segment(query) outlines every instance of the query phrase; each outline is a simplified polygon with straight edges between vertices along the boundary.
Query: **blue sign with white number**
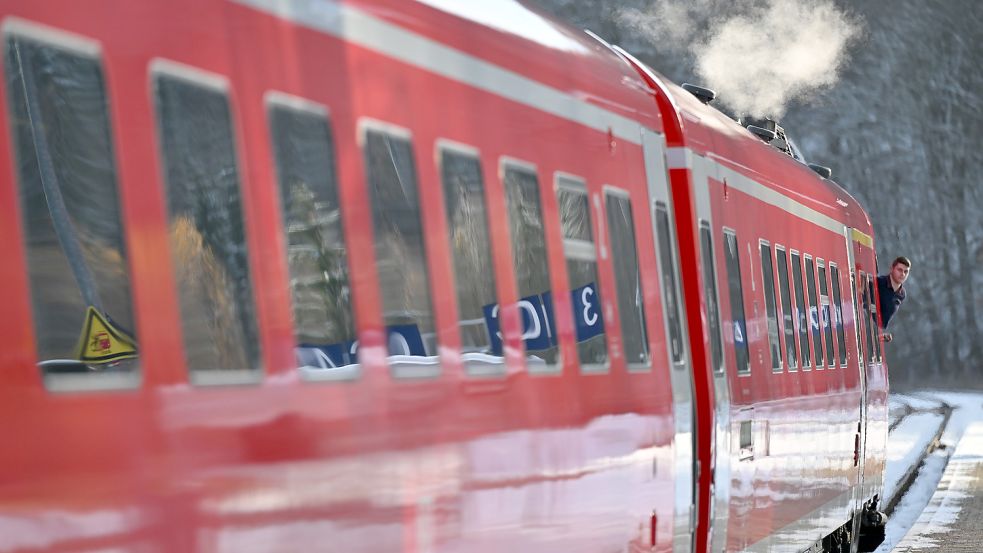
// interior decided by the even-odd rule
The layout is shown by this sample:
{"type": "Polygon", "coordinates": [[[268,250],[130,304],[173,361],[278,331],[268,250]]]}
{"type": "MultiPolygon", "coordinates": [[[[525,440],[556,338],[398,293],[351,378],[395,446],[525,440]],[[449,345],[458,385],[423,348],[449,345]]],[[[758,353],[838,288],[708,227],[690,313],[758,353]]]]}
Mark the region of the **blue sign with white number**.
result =
{"type": "MultiPolygon", "coordinates": [[[[546,292],[521,298],[518,304],[522,322],[522,336],[526,351],[541,351],[557,346],[554,322],[554,310],[552,292],[546,292]]],[[[571,297],[577,342],[583,342],[604,333],[604,325],[600,298],[594,282],[571,291],[571,297]]],[[[321,368],[336,368],[357,363],[358,342],[353,340],[334,344],[301,344],[296,348],[299,361],[302,365],[321,368]]],[[[390,355],[428,356],[421,333],[415,324],[387,325],[387,346],[390,355]]],[[[499,304],[490,304],[482,307],[493,355],[502,355],[502,343],[499,319],[499,304]]]]}
{"type": "Polygon", "coordinates": [[[601,311],[601,304],[594,283],[586,285],[571,292],[572,297],[574,317],[576,329],[577,342],[582,342],[603,333],[604,327],[601,311]]]}
{"type": "MultiPolygon", "coordinates": [[[[541,351],[557,345],[557,339],[555,333],[553,300],[551,291],[521,298],[518,304],[522,320],[522,336],[526,351],[541,351]]],[[[600,299],[594,283],[590,283],[571,292],[577,341],[581,342],[604,333],[604,327],[600,299]]],[[[500,326],[498,318],[499,308],[498,304],[490,304],[482,307],[490,338],[492,354],[501,356],[502,348],[500,326]]]]}

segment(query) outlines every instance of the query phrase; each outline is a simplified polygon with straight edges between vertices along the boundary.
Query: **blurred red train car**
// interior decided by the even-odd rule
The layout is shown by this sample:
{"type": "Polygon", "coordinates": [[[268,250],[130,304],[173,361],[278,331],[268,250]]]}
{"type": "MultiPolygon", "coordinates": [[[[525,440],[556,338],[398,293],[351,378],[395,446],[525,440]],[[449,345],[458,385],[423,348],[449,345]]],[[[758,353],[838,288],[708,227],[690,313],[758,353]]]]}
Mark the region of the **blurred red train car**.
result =
{"type": "Polygon", "coordinates": [[[877,541],[876,508],[885,459],[887,378],[867,285],[875,271],[871,221],[850,194],[811,170],[782,136],[767,142],[614,46],[556,22],[521,2],[262,0],[178,0],[167,2],[0,1],[4,49],[0,120],[0,229],[7,252],[0,274],[0,442],[0,551],[315,551],[432,553],[865,550],[877,541]]]}

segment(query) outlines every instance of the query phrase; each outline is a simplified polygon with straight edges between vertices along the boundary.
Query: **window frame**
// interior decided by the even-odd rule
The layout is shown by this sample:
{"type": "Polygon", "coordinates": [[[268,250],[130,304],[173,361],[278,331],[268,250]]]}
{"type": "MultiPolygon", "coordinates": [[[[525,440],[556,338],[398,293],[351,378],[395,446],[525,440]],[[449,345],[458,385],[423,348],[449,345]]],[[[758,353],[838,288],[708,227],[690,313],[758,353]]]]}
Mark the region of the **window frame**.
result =
{"type": "MultiPolygon", "coordinates": [[[[281,203],[281,178],[278,171],[277,149],[271,115],[274,109],[285,109],[322,119],[333,142],[330,146],[334,149],[333,155],[337,161],[337,142],[332,124],[330,108],[326,105],[308,98],[295,95],[276,89],[268,89],[263,95],[263,102],[270,145],[271,158],[274,168],[274,177],[277,189],[276,202],[281,203]]],[[[306,367],[295,367],[304,382],[333,382],[358,380],[362,375],[362,364],[358,362],[329,370],[302,370],[306,367]]],[[[279,205],[282,230],[281,244],[284,249],[284,266],[289,276],[289,236],[284,205],[279,205]]],[[[349,248],[348,234],[343,215],[339,220],[346,249],[346,264],[349,275],[352,275],[352,263],[347,252],[349,248]]],[[[360,341],[357,312],[355,308],[354,289],[352,289],[351,315],[355,324],[355,348],[360,341]]],[[[336,166],[334,178],[338,181],[338,202],[340,210],[345,211],[340,195],[341,185],[336,166]]],[[[291,288],[291,321],[295,326],[293,301],[291,288]]]]}
{"type": "Polygon", "coordinates": [[[858,337],[859,354],[861,366],[865,366],[870,362],[870,353],[873,348],[872,339],[869,328],[871,320],[869,313],[869,307],[870,297],[873,293],[869,286],[868,275],[866,271],[858,270],[856,275],[860,287],[858,300],[856,308],[858,320],[856,321],[858,337]]]}
{"type": "Polygon", "coordinates": [[[826,365],[825,354],[825,339],[821,323],[821,303],[818,282],[818,274],[816,262],[817,258],[811,254],[803,253],[804,274],[803,276],[806,281],[807,288],[806,293],[809,297],[807,298],[811,308],[816,308],[817,312],[817,329],[818,343],[816,336],[812,336],[811,312],[809,318],[810,341],[814,351],[813,364],[815,370],[820,371],[825,370],[826,365]],[[812,262],[811,269],[811,275],[809,270],[810,266],[806,261],[812,262]],[[821,363],[819,357],[820,355],[824,356],[821,363]],[[808,287],[811,283],[811,291],[808,287]],[[811,298],[814,294],[815,299],[811,298]]]}
{"type": "MultiPolygon", "coordinates": [[[[416,173],[413,177],[416,185],[417,203],[417,210],[420,226],[420,240],[423,251],[423,266],[426,276],[430,315],[433,327],[435,350],[432,355],[422,356],[394,356],[388,352],[388,330],[383,345],[386,349],[386,364],[393,379],[400,380],[419,380],[439,378],[443,373],[440,358],[441,347],[434,299],[435,293],[429,267],[432,252],[423,228],[423,216],[420,199],[421,182],[416,146],[413,140],[414,135],[411,129],[382,120],[364,116],[358,119],[356,126],[359,161],[363,170],[366,204],[372,229],[372,250],[373,268],[376,272],[377,288],[375,292],[380,308],[379,316],[384,330],[387,328],[385,310],[376,250],[376,225],[373,204],[371,175],[366,156],[368,152],[368,132],[373,131],[388,135],[393,138],[405,140],[410,144],[410,153],[416,173]],[[399,364],[394,364],[394,357],[409,357],[415,360],[411,363],[404,363],[403,359],[399,359],[399,364]]],[[[424,334],[421,330],[421,340],[424,334]]]]}
{"type": "MultiPolygon", "coordinates": [[[[547,232],[546,214],[544,207],[544,192],[537,165],[533,162],[527,161],[513,156],[501,155],[498,159],[497,167],[498,181],[501,186],[506,222],[510,216],[506,178],[509,169],[528,173],[534,176],[536,181],[543,241],[546,256],[550,256],[551,248],[547,232]]],[[[536,376],[553,376],[562,374],[564,365],[563,349],[558,339],[556,346],[556,357],[553,363],[544,363],[543,367],[531,366],[527,362],[529,354],[523,336],[520,313],[520,325],[518,339],[522,349],[521,354],[523,366],[528,374],[536,376]]],[[[518,279],[518,274],[515,270],[515,248],[514,237],[509,226],[508,231],[508,244],[509,256],[512,263],[512,280],[516,290],[515,308],[520,310],[518,303],[522,297],[522,293],[518,279]]],[[[554,272],[548,259],[545,264],[546,268],[546,280],[552,291],[553,286],[554,272]]],[[[556,331],[555,320],[549,322],[551,328],[556,331]]],[[[503,344],[507,337],[503,332],[503,344]]],[[[558,318],[554,309],[553,318],[558,318]]],[[[571,328],[574,321],[570,320],[571,328]]]]}
{"type": "MultiPolygon", "coordinates": [[[[753,364],[751,358],[750,345],[748,340],[747,321],[747,313],[746,304],[744,296],[744,286],[743,273],[740,269],[740,243],[737,237],[737,231],[733,228],[724,226],[722,229],[722,235],[724,239],[724,247],[726,253],[728,235],[733,238],[737,254],[735,258],[738,270],[737,281],[740,289],[736,291],[740,298],[741,304],[742,323],[744,335],[744,347],[746,363],[744,368],[738,366],[737,349],[736,342],[734,346],[735,354],[734,362],[737,376],[742,377],[750,376],[753,364]]],[[[730,267],[728,264],[728,289],[730,296],[731,325],[733,326],[734,320],[734,311],[733,298],[734,292],[730,286],[730,267]]],[[[725,265],[728,256],[725,252],[725,265]]],[[[752,271],[752,286],[753,284],[753,269],[752,271]]]]}
{"type": "MultiPolygon", "coordinates": [[[[596,297],[601,298],[601,271],[600,262],[602,258],[599,251],[601,235],[598,231],[598,221],[595,221],[595,214],[592,208],[592,196],[588,188],[586,179],[572,173],[556,170],[553,174],[553,191],[558,210],[557,214],[558,232],[561,240],[564,260],[567,264],[572,261],[594,263],[596,297]],[[583,195],[587,205],[587,216],[591,226],[593,240],[589,242],[581,239],[567,238],[563,235],[562,221],[559,215],[559,198],[561,191],[583,195]]],[[[605,374],[611,371],[611,356],[609,340],[609,322],[603,318],[604,304],[599,302],[602,311],[601,318],[605,357],[604,363],[584,363],[580,360],[579,347],[576,337],[576,317],[574,305],[571,301],[571,320],[574,330],[574,348],[577,352],[576,359],[582,374],[605,374]]],[[[565,263],[564,268],[568,293],[572,293],[573,286],[565,263]]]]}
{"type": "MultiPolygon", "coordinates": [[[[263,335],[259,322],[259,308],[253,271],[253,257],[255,253],[248,250],[250,230],[246,205],[247,195],[243,180],[243,153],[241,129],[236,124],[236,107],[234,103],[230,78],[222,74],[166,58],[153,58],[148,67],[157,156],[165,214],[169,223],[171,217],[168,196],[168,166],[157,96],[154,87],[158,77],[164,76],[176,79],[223,95],[226,100],[229,113],[230,133],[238,176],[237,181],[240,197],[240,208],[243,224],[247,261],[250,271],[250,288],[255,311],[257,338],[260,347],[256,369],[224,369],[194,370],[189,366],[183,328],[183,315],[178,314],[178,334],[181,338],[183,360],[188,381],[195,386],[207,387],[233,385],[259,385],[266,375],[264,353],[261,346],[263,335]]],[[[168,259],[171,266],[171,278],[174,283],[173,248],[168,239],[168,259]]],[[[175,289],[175,297],[179,298],[180,291],[175,289]]]]}
{"type": "Polygon", "coordinates": [[[868,325],[871,336],[871,340],[870,363],[880,363],[883,359],[883,353],[880,336],[881,336],[879,305],[878,297],[874,295],[877,287],[877,276],[873,273],[867,273],[867,285],[870,292],[870,301],[866,316],[869,320],[868,325]]]}
{"type": "Polygon", "coordinates": [[[836,348],[835,340],[833,336],[833,329],[832,314],[833,308],[830,296],[829,281],[828,260],[823,258],[815,257],[818,299],[821,308],[823,305],[823,300],[822,285],[825,284],[827,289],[826,296],[826,303],[829,307],[830,314],[827,318],[828,337],[822,326],[821,313],[820,314],[820,329],[824,339],[825,355],[826,353],[825,366],[826,369],[835,369],[838,365],[838,358],[836,348]],[[819,269],[822,269],[822,273],[826,273],[824,279],[819,269]]]}
{"type": "Polygon", "coordinates": [[[844,311],[842,305],[843,301],[841,274],[839,268],[839,264],[833,261],[827,261],[831,289],[830,290],[832,310],[830,311],[836,315],[837,323],[834,327],[834,331],[837,348],[837,360],[840,368],[847,368],[849,359],[848,349],[846,338],[845,320],[843,315],[844,311]],[[834,272],[836,277],[834,286],[834,272]]]}
{"type": "Polygon", "coordinates": [[[717,333],[713,333],[713,325],[708,321],[708,328],[711,350],[711,363],[714,363],[714,344],[716,344],[716,350],[718,358],[716,365],[711,368],[715,374],[724,374],[726,366],[722,335],[722,324],[718,280],[718,273],[716,265],[716,250],[714,246],[712,227],[708,219],[698,219],[698,232],[701,254],[701,262],[708,261],[710,266],[702,271],[705,282],[703,291],[709,296],[712,291],[712,299],[716,313],[717,323],[717,333]],[[703,260],[703,242],[704,236],[708,241],[709,253],[709,259],[703,260]]]}
{"type": "Polygon", "coordinates": [[[650,203],[654,227],[654,245],[657,266],[659,271],[659,289],[662,300],[663,321],[666,335],[666,348],[670,365],[679,370],[685,369],[688,362],[688,346],[686,336],[686,326],[683,318],[685,313],[681,285],[681,275],[679,271],[678,249],[670,204],[660,198],[650,203]],[[660,213],[665,215],[668,234],[666,238],[666,245],[669,251],[664,251],[660,239],[659,217],[660,213]],[[679,339],[678,357],[672,346],[673,320],[678,329],[679,339]],[[670,305],[666,299],[670,293],[675,300],[674,313],[670,314],[670,305]],[[671,279],[671,290],[666,290],[666,278],[671,279]],[[668,260],[671,266],[667,268],[664,264],[663,260],[668,260]]]}
{"type": "MultiPolygon", "coordinates": [[[[652,368],[652,347],[649,334],[650,322],[648,318],[649,314],[644,302],[646,283],[642,273],[638,244],[638,237],[631,194],[629,190],[614,185],[606,184],[602,186],[603,203],[605,210],[605,219],[604,224],[609,225],[606,216],[607,200],[610,195],[627,200],[632,217],[632,243],[634,248],[636,269],[639,279],[643,300],[641,315],[643,345],[645,352],[645,362],[630,362],[626,360],[626,366],[629,372],[650,372],[652,368]]],[[[615,275],[615,286],[616,294],[618,294],[616,265],[613,260],[613,251],[612,255],[612,268],[615,275]]],[[[624,329],[619,315],[619,328],[621,335],[622,344],[624,344],[624,329]]],[[[610,240],[613,235],[612,230],[609,226],[605,229],[610,240]]]]}
{"type": "MultiPolygon", "coordinates": [[[[120,150],[114,120],[111,81],[107,72],[105,52],[100,41],[74,32],[36,23],[17,17],[9,17],[3,21],[0,31],[2,35],[4,60],[8,54],[7,45],[10,40],[23,40],[93,62],[98,68],[102,83],[102,99],[105,103],[107,141],[111,148],[111,157],[122,247],[126,250],[125,266],[130,295],[130,312],[135,327],[139,322],[139,313],[134,284],[134,274],[124,198],[127,189],[119,170],[120,150]]],[[[45,390],[56,394],[137,390],[143,387],[146,364],[139,347],[140,338],[138,329],[130,330],[137,347],[137,362],[134,368],[125,372],[51,372],[45,366],[45,362],[55,366],[66,360],[72,365],[85,365],[81,360],[41,359],[34,301],[35,283],[27,282],[26,292],[31,309],[28,314],[33,338],[31,352],[45,390]]],[[[20,239],[23,253],[23,266],[26,274],[29,270],[28,219],[21,196],[24,185],[19,167],[21,159],[13,110],[14,95],[7,89],[5,112],[7,119],[7,135],[11,167],[9,176],[14,199],[12,211],[20,221],[16,232],[10,239],[20,239]]],[[[8,86],[8,76],[13,67],[6,67],[3,75],[4,87],[8,86]]],[[[87,314],[82,316],[85,325],[88,318],[87,314]]]]}
{"type": "MultiPolygon", "coordinates": [[[[494,257],[493,233],[490,224],[490,212],[488,198],[488,188],[480,149],[472,145],[438,136],[434,144],[435,163],[442,196],[446,193],[444,178],[444,153],[450,152],[460,156],[472,158],[477,162],[482,183],[482,201],[485,213],[485,223],[488,242],[488,254],[493,261],[494,257]]],[[[502,377],[508,373],[504,350],[498,361],[478,364],[472,364],[467,357],[471,352],[458,351],[465,376],[472,378],[502,377]]],[[[450,258],[451,274],[455,288],[454,300],[455,312],[455,330],[459,344],[463,347],[461,328],[462,322],[457,292],[458,278],[454,264],[454,247],[448,244],[448,251],[450,258]]],[[[494,303],[501,306],[500,288],[497,277],[493,276],[492,285],[494,289],[494,303]]],[[[444,210],[442,214],[447,224],[446,200],[444,200],[444,210]]],[[[496,357],[489,353],[487,357],[496,357]]]]}
{"type": "Polygon", "coordinates": [[[762,294],[764,295],[766,324],[768,327],[769,354],[771,362],[771,369],[773,374],[782,374],[785,366],[783,336],[778,321],[778,298],[776,297],[777,289],[775,285],[776,269],[775,253],[771,243],[760,237],[758,241],[759,249],[759,258],[762,263],[762,294]],[[768,313],[769,288],[771,290],[772,308],[774,312],[774,318],[778,355],[775,359],[773,348],[777,346],[771,343],[771,320],[768,313]],[[764,253],[763,248],[767,248],[769,261],[771,268],[771,277],[770,282],[766,278],[764,267],[764,253]]]}
{"type": "Polygon", "coordinates": [[[789,263],[792,268],[791,278],[795,281],[796,269],[798,273],[798,281],[791,283],[795,294],[795,309],[800,316],[795,322],[797,332],[796,339],[798,346],[800,367],[803,372],[812,370],[814,357],[811,340],[809,334],[809,328],[808,296],[802,259],[802,252],[795,249],[789,249],[789,263]],[[802,351],[802,341],[804,335],[806,351],[802,351]],[[800,305],[799,296],[801,291],[802,300],[800,305]],[[803,328],[802,321],[806,322],[803,328]],[[794,287],[797,283],[799,288],[794,287]]]}
{"type": "Polygon", "coordinates": [[[785,367],[788,372],[798,372],[800,366],[798,340],[798,336],[796,332],[796,322],[792,315],[796,306],[789,271],[790,260],[787,247],[776,243],[774,247],[775,255],[775,271],[778,282],[778,294],[779,306],[782,312],[780,320],[780,330],[783,337],[783,342],[785,349],[785,367]],[[789,310],[788,317],[791,328],[785,329],[785,296],[788,297],[789,310]],[[779,252],[781,252],[785,261],[785,270],[782,274],[779,265],[779,252]],[[789,350],[789,339],[790,335],[792,344],[789,350]],[[790,352],[795,358],[789,359],[790,352]]]}

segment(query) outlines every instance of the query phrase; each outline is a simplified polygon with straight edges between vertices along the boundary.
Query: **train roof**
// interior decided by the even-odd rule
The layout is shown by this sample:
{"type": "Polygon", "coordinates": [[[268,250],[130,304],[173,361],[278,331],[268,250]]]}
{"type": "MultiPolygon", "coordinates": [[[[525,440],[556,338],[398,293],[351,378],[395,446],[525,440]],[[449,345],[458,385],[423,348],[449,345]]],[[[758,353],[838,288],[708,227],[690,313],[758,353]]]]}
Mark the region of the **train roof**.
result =
{"type": "Polygon", "coordinates": [[[525,3],[508,1],[458,2],[447,0],[418,0],[412,3],[401,0],[354,0],[346,4],[371,16],[507,70],[540,82],[583,101],[632,120],[652,129],[662,130],[661,116],[651,97],[651,90],[635,71],[606,46],[583,31],[556,20],[525,3]]]}
{"type": "Polygon", "coordinates": [[[652,94],[664,94],[674,109],[683,132],[682,143],[668,145],[686,147],[701,155],[706,155],[817,211],[839,218],[846,212],[852,225],[870,230],[870,224],[865,212],[848,192],[832,180],[821,178],[804,163],[763,142],[729,116],[701,101],[657,72],[651,71],[660,84],[656,87],[650,86],[627,61],[601,40],[559,21],[522,2],[454,2],[450,0],[419,0],[409,5],[399,0],[377,0],[372,2],[356,1],[353,5],[387,21],[508,69],[543,82],[604,109],[633,119],[650,128],[666,130],[652,94]]]}
{"type": "Polygon", "coordinates": [[[669,146],[688,148],[697,154],[706,156],[810,208],[840,220],[846,215],[845,223],[868,233],[872,232],[872,226],[866,212],[856,199],[834,180],[820,177],[804,160],[797,159],[760,139],[731,117],[710,105],[705,104],[694,95],[650,68],[644,67],[658,82],[659,87],[671,106],[682,132],[673,144],[673,137],[669,135],[669,146]]]}
{"type": "MultiPolygon", "coordinates": [[[[545,85],[582,105],[587,104],[656,131],[665,132],[669,147],[685,147],[700,155],[705,155],[784,195],[828,216],[842,220],[844,212],[849,213],[847,224],[870,230],[869,220],[854,198],[835,182],[821,178],[806,165],[761,141],[727,115],[701,102],[690,93],[645,66],[652,83],[614,48],[592,35],[556,20],[522,1],[455,2],[451,0],[350,0],[332,8],[334,15],[347,10],[356,16],[345,23],[367,19],[388,24],[387,37],[404,33],[453,50],[478,64],[486,63],[491,65],[473,69],[475,73],[494,67],[545,85]],[[674,136],[672,127],[677,124],[682,128],[682,136],[674,136]],[[666,113],[665,105],[670,105],[673,113],[666,113]],[[668,116],[676,121],[663,121],[668,116]]],[[[233,0],[244,5],[270,4],[263,0],[233,0]]]]}

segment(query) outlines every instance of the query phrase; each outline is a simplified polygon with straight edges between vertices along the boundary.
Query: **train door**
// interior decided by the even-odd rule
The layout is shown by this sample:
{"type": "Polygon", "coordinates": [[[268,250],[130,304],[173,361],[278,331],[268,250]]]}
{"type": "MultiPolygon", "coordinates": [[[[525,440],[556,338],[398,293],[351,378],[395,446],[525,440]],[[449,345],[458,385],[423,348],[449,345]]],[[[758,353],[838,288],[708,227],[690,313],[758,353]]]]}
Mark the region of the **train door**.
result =
{"type": "Polygon", "coordinates": [[[685,312],[683,308],[679,272],[677,244],[666,160],[666,144],[664,136],[642,129],[643,149],[652,220],[660,278],[660,291],[664,313],[669,367],[674,409],[674,460],[675,474],[674,491],[673,552],[692,551],[697,512],[698,459],[696,448],[696,417],[690,356],[687,349],[685,312]]]}
{"type": "Polygon", "coordinates": [[[860,244],[854,241],[854,230],[848,227],[846,231],[847,265],[850,269],[849,276],[854,323],[856,345],[854,349],[859,371],[859,409],[854,441],[853,463],[857,473],[857,485],[853,488],[852,507],[854,513],[852,535],[858,535],[860,519],[859,515],[866,497],[865,486],[864,461],[866,435],[868,395],[868,369],[867,365],[869,340],[865,342],[864,337],[869,335],[861,302],[865,296],[866,275],[860,271],[856,254],[860,249],[860,244]]]}
{"type": "Polygon", "coordinates": [[[711,368],[714,396],[714,417],[711,460],[710,521],[709,535],[710,551],[722,551],[727,541],[730,489],[730,390],[724,363],[718,283],[717,250],[723,246],[714,238],[723,235],[713,231],[721,226],[714,223],[711,202],[712,192],[722,181],[717,165],[709,162],[693,162],[692,173],[698,222],[699,243],[708,347],[710,354],[711,368]]]}

